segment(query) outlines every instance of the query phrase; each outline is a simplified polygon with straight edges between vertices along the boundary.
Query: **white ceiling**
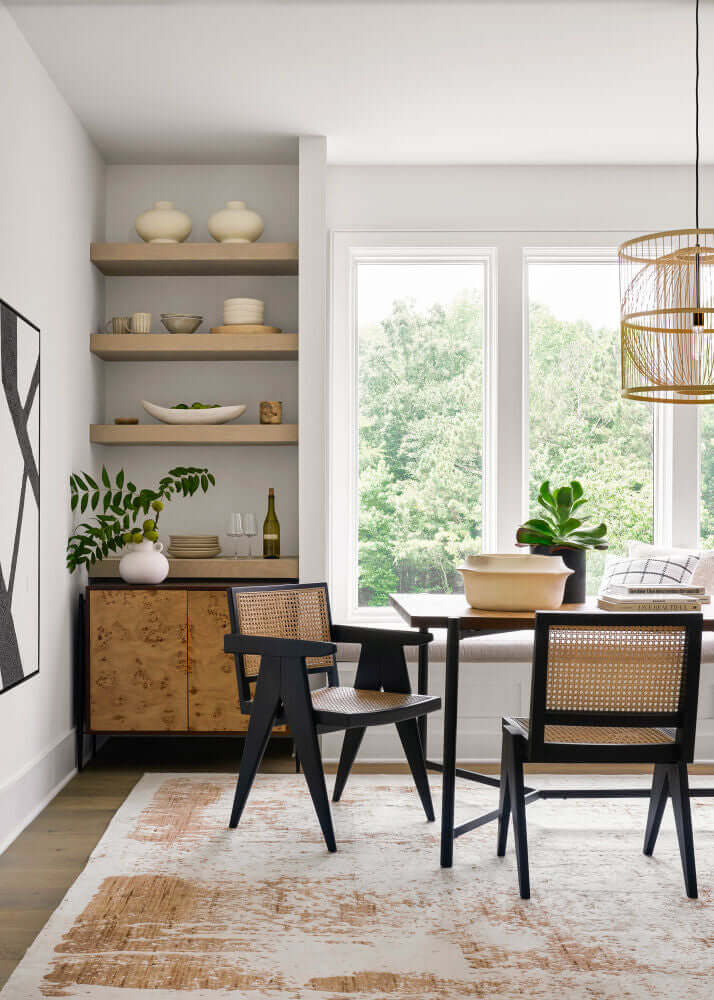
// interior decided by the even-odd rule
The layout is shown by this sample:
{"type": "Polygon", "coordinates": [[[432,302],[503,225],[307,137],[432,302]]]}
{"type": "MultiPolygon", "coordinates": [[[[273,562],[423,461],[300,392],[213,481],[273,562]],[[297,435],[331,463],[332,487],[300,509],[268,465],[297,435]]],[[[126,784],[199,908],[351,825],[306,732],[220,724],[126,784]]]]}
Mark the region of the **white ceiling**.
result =
{"type": "MultiPolygon", "coordinates": [[[[298,134],[326,134],[330,162],[394,164],[478,163],[686,163],[693,157],[694,0],[475,0],[466,3],[449,0],[235,0],[225,3],[165,0],[150,4],[101,0],[59,0],[53,3],[13,0],[6,3],[27,39],[109,162],[293,162],[298,134]]],[[[714,161],[714,0],[702,0],[702,119],[704,159],[714,161]]]]}

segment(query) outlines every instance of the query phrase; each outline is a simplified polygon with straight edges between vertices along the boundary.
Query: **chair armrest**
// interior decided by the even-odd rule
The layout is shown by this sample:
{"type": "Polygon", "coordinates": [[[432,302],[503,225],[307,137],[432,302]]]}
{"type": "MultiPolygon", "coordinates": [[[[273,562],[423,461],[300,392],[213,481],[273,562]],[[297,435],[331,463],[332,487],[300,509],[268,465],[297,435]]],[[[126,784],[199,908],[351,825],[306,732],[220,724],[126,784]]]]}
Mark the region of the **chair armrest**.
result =
{"type": "Polygon", "coordinates": [[[354,643],[371,643],[395,646],[423,646],[433,641],[433,635],[429,633],[358,626],[333,625],[331,629],[331,637],[335,642],[354,643]]]}
{"type": "Polygon", "coordinates": [[[322,657],[336,654],[336,645],[331,642],[327,642],[280,638],[275,637],[246,635],[235,633],[231,633],[224,636],[224,652],[289,658],[322,657]]]}

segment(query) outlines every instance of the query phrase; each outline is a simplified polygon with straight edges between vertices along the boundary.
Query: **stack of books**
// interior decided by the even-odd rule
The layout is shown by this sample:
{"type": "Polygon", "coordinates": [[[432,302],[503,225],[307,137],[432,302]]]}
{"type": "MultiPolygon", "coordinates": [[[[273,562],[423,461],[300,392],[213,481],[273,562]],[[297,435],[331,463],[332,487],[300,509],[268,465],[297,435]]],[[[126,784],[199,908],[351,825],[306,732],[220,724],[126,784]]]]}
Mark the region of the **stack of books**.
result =
{"type": "Polygon", "coordinates": [[[604,610],[615,611],[653,612],[672,611],[701,611],[702,605],[712,600],[703,587],[690,585],[656,585],[636,584],[634,585],[612,585],[598,597],[598,607],[604,610]]]}

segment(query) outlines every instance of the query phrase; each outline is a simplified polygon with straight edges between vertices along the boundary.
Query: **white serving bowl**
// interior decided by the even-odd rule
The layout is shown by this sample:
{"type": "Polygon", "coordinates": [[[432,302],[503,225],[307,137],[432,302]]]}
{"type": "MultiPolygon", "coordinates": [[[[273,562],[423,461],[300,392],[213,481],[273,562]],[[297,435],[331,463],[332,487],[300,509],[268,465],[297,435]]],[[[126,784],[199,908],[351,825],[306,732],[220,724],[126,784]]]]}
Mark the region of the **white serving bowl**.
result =
{"type": "Polygon", "coordinates": [[[171,424],[222,424],[240,417],[246,410],[246,404],[240,404],[204,409],[178,409],[159,406],[148,401],[142,400],[142,405],[147,413],[164,423],[171,424]]]}
{"type": "Polygon", "coordinates": [[[264,308],[264,300],[260,300],[255,298],[239,297],[224,299],[224,307],[241,306],[245,306],[249,305],[264,308]]]}
{"type": "Polygon", "coordinates": [[[196,331],[203,320],[203,316],[184,314],[164,314],[160,314],[162,323],[169,333],[176,334],[190,334],[196,331]]]}
{"type": "Polygon", "coordinates": [[[574,571],[566,567],[561,557],[529,554],[483,554],[468,556],[464,565],[457,568],[464,580],[466,600],[471,607],[479,610],[514,611],[554,610],[562,605],[566,580],[574,571]]]}

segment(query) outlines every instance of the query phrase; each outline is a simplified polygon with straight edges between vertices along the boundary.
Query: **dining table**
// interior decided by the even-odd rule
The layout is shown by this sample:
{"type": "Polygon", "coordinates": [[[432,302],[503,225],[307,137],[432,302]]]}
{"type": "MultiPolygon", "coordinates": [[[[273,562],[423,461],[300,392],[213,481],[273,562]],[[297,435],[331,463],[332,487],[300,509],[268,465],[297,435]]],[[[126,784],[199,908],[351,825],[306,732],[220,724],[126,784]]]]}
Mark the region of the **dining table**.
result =
{"type": "MultiPolygon", "coordinates": [[[[498,818],[499,810],[495,809],[454,826],[456,777],[496,788],[500,788],[500,779],[496,776],[456,766],[460,657],[460,640],[466,636],[482,636],[534,629],[536,611],[495,611],[474,609],[468,605],[463,594],[395,593],[389,595],[391,604],[408,625],[425,633],[437,628],[446,630],[445,676],[443,722],[443,753],[441,761],[432,760],[426,753],[427,769],[442,773],[441,866],[447,869],[453,865],[454,842],[458,837],[498,818]]],[[[555,798],[650,797],[649,788],[587,788],[539,789],[528,786],[525,790],[527,803],[540,799],[555,798]]],[[[429,644],[419,647],[418,672],[418,693],[429,694],[429,644]]],[[[587,612],[606,616],[610,613],[597,607],[597,598],[593,597],[583,603],[562,605],[558,610],[565,612],[587,612]]],[[[704,631],[714,631],[714,609],[711,604],[703,604],[701,611],[704,631]]],[[[714,788],[690,788],[690,796],[714,796],[714,788]]],[[[426,715],[420,721],[420,734],[423,748],[427,751],[426,715]]]]}

